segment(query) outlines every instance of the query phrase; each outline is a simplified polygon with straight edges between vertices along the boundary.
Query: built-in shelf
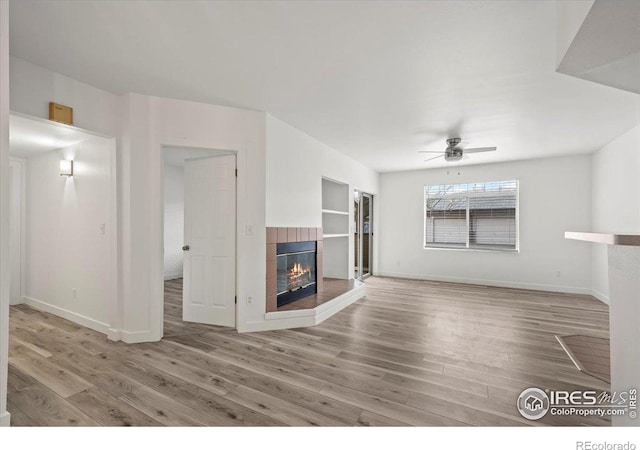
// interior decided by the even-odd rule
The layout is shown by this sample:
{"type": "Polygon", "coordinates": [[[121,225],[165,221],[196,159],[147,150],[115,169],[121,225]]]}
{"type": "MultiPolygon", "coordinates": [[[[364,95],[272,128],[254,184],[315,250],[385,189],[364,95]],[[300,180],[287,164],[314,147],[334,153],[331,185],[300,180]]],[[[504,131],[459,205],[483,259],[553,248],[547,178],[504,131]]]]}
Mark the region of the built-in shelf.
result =
{"type": "Polygon", "coordinates": [[[329,278],[348,279],[349,275],[349,246],[350,216],[349,212],[351,198],[348,184],[328,179],[322,178],[322,207],[323,247],[323,258],[324,276],[329,278]]]}
{"type": "Polygon", "coordinates": [[[324,214],[331,214],[340,215],[344,215],[348,216],[349,214],[349,212],[333,210],[325,209],[323,209],[322,212],[324,214]]]}

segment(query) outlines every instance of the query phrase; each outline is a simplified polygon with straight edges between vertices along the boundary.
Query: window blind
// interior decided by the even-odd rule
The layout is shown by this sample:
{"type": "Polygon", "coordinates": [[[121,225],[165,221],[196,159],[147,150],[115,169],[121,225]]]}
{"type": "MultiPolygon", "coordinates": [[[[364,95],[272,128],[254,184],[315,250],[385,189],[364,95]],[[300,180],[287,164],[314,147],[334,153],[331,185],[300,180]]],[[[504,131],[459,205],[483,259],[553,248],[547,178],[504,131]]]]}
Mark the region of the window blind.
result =
{"type": "Polygon", "coordinates": [[[425,214],[424,247],[487,249],[492,250],[517,250],[518,246],[517,226],[518,208],[518,180],[476,183],[431,185],[424,188],[425,214]]]}

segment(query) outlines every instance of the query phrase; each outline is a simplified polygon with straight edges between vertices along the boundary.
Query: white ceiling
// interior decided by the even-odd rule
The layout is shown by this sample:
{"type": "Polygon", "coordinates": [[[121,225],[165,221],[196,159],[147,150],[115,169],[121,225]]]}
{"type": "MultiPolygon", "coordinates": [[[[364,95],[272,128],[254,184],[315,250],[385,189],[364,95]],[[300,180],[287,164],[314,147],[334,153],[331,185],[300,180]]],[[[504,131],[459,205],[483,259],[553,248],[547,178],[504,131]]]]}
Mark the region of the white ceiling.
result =
{"type": "MultiPolygon", "coordinates": [[[[388,171],[426,167],[418,150],[443,150],[445,137],[461,136],[473,146],[498,146],[498,151],[474,155],[466,161],[479,163],[591,152],[637,124],[640,119],[639,95],[555,73],[555,2],[528,1],[414,2],[188,2],[52,1],[11,0],[11,50],[13,55],[115,93],[133,92],[243,107],[266,111],[377,170],[388,171]]],[[[427,167],[436,167],[444,162],[431,162],[427,167]]]]}
{"type": "Polygon", "coordinates": [[[95,137],[96,136],[77,128],[54,122],[35,118],[28,118],[13,114],[10,115],[10,154],[15,157],[26,158],[49,151],[71,146],[95,137]]]}

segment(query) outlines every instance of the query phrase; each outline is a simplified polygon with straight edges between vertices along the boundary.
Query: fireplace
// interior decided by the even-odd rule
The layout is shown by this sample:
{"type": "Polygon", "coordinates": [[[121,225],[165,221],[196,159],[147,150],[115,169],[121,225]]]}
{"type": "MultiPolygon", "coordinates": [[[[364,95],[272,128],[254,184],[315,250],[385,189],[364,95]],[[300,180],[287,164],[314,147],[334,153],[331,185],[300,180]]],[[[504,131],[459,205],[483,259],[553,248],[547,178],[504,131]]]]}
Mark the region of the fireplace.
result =
{"type": "Polygon", "coordinates": [[[317,293],[317,241],[306,241],[304,242],[298,242],[278,243],[276,248],[277,264],[276,279],[277,277],[277,306],[279,307],[307,296],[317,293]]]}
{"type": "MultiPolygon", "coordinates": [[[[303,298],[323,293],[323,234],[321,228],[311,227],[266,227],[266,313],[275,312],[281,307],[303,298]]],[[[292,305],[287,308],[296,307],[292,305]]]]}

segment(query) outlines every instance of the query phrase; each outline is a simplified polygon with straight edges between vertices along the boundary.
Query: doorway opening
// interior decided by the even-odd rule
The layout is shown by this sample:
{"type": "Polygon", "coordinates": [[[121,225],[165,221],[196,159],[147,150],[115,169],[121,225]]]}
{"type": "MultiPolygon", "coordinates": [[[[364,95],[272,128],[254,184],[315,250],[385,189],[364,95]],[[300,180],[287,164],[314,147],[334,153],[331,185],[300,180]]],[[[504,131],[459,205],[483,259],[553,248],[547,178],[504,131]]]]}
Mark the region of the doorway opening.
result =
{"type": "Polygon", "coordinates": [[[354,258],[354,277],[361,280],[371,275],[372,271],[373,251],[373,196],[374,195],[356,190],[354,192],[354,258]]]}
{"type": "Polygon", "coordinates": [[[83,129],[17,113],[10,113],[10,218],[11,263],[10,294],[11,313],[18,315],[30,308],[42,310],[107,335],[112,320],[113,303],[117,301],[117,224],[115,139],[83,129]]]}
{"type": "Polygon", "coordinates": [[[202,325],[212,325],[236,328],[236,320],[236,153],[230,151],[184,147],[163,146],[163,218],[164,332],[165,336],[202,331],[202,325]]]}

